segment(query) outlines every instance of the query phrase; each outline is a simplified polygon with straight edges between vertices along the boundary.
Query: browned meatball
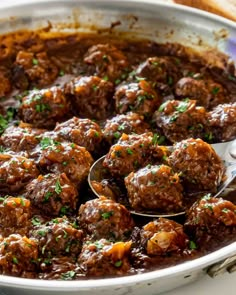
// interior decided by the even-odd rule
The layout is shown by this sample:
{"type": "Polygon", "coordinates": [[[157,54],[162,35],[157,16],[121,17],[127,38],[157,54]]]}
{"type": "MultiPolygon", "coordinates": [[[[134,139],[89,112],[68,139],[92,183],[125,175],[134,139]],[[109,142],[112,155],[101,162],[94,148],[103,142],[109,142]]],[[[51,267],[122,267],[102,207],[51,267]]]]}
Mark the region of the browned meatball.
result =
{"type": "Polygon", "coordinates": [[[125,178],[125,184],[128,192],[128,196],[131,207],[137,210],[149,210],[154,211],[156,210],[166,212],[179,212],[182,208],[183,193],[183,188],[180,182],[178,174],[173,172],[173,171],[170,167],[165,165],[155,166],[149,165],[137,171],[136,173],[132,172],[125,178]]]}
{"type": "Polygon", "coordinates": [[[39,172],[34,161],[24,157],[20,156],[16,156],[8,154],[0,154],[0,191],[5,192],[15,192],[19,191],[26,186],[29,181],[35,178],[39,175],[39,172]]]}
{"type": "Polygon", "coordinates": [[[90,167],[93,161],[93,160],[90,154],[86,149],[75,144],[66,142],[60,143],[49,138],[45,137],[40,141],[41,148],[39,160],[39,164],[41,168],[48,172],[56,173],[56,174],[65,172],[67,176],[76,186],[79,186],[86,178],[89,172],[90,167]]]}
{"type": "Polygon", "coordinates": [[[36,207],[40,209],[43,214],[50,216],[57,216],[65,209],[67,213],[76,209],[77,202],[78,192],[75,186],[67,177],[65,173],[61,174],[53,174],[41,175],[29,183],[26,188],[26,192],[25,196],[30,199],[32,204],[36,207]]]}
{"type": "Polygon", "coordinates": [[[175,221],[163,218],[158,219],[150,222],[142,227],[140,234],[141,241],[141,245],[145,250],[146,253],[151,256],[161,255],[165,255],[169,253],[176,253],[183,252],[184,249],[188,248],[189,241],[187,236],[183,230],[183,226],[175,221]]]}
{"type": "Polygon", "coordinates": [[[8,94],[11,90],[11,84],[9,79],[1,72],[0,73],[0,98],[3,97],[8,94]]]}
{"type": "Polygon", "coordinates": [[[100,197],[100,198],[88,201],[80,207],[79,212],[79,222],[82,228],[84,228],[88,234],[94,239],[106,238],[110,240],[117,240],[126,239],[129,234],[133,228],[134,224],[129,211],[122,205],[104,197],[100,197]]]}
{"type": "Polygon", "coordinates": [[[130,112],[126,114],[117,115],[112,118],[109,120],[107,120],[105,125],[103,129],[103,134],[107,142],[111,144],[115,142],[121,137],[122,133],[131,134],[131,133],[142,134],[149,131],[151,127],[145,122],[144,121],[144,116],[138,114],[136,113],[130,112]]]}
{"type": "Polygon", "coordinates": [[[211,138],[214,142],[218,142],[227,141],[234,139],[236,136],[236,103],[232,103],[234,104],[223,104],[219,105],[212,110],[212,111],[208,113],[209,129],[209,133],[206,133],[207,138],[211,138]]]}
{"type": "Polygon", "coordinates": [[[178,97],[183,98],[189,98],[197,101],[197,104],[203,106],[207,109],[210,109],[215,106],[221,103],[228,102],[229,98],[222,85],[213,81],[209,80],[199,80],[189,77],[185,77],[181,79],[180,79],[176,85],[175,88],[175,92],[178,97]]]}
{"type": "Polygon", "coordinates": [[[49,85],[54,82],[54,81],[58,75],[58,69],[51,59],[48,56],[46,52],[42,52],[35,54],[31,52],[23,51],[19,51],[16,57],[16,61],[13,70],[13,80],[16,86],[21,89],[27,89],[30,85],[34,85],[40,87],[44,86],[49,85]]]}
{"type": "Polygon", "coordinates": [[[58,121],[62,121],[64,117],[68,114],[69,110],[69,104],[63,92],[60,88],[56,87],[51,87],[53,88],[37,90],[33,90],[26,96],[22,100],[22,104],[19,109],[19,116],[24,122],[31,123],[33,126],[43,128],[50,128],[55,126],[58,121]]]}
{"type": "Polygon", "coordinates": [[[149,57],[149,58],[138,66],[135,72],[135,73],[137,77],[141,77],[153,82],[160,82],[165,84],[169,84],[170,86],[175,83],[178,79],[179,75],[177,66],[175,62],[169,57],[149,57]]]}
{"type": "Polygon", "coordinates": [[[20,153],[25,156],[28,157],[33,153],[33,149],[36,147],[39,142],[41,137],[45,130],[41,129],[31,128],[33,127],[29,124],[23,123],[21,122],[19,126],[11,126],[7,128],[0,138],[0,143],[5,150],[8,151],[13,151],[17,153],[20,153]]]}
{"type": "Polygon", "coordinates": [[[164,161],[168,151],[165,146],[159,146],[156,142],[156,136],[151,133],[144,133],[146,134],[136,135],[135,134],[131,135],[123,134],[117,143],[112,146],[109,151],[104,160],[103,165],[105,167],[109,170],[112,175],[117,176],[127,176],[130,172],[135,171],[141,167],[143,167],[150,163],[155,162],[153,163],[164,161]]]}
{"type": "Polygon", "coordinates": [[[169,162],[174,171],[181,174],[181,176],[187,183],[190,187],[198,190],[209,190],[215,192],[219,184],[220,184],[224,177],[225,168],[222,161],[213,148],[207,143],[200,139],[191,139],[184,140],[174,145],[174,150],[169,157],[169,162]]]}
{"type": "Polygon", "coordinates": [[[23,197],[8,197],[6,198],[1,198],[0,209],[0,234],[3,236],[7,236],[14,233],[27,234],[27,228],[30,224],[29,225],[29,220],[31,216],[31,206],[30,201],[26,199],[23,197]]]}
{"type": "Polygon", "coordinates": [[[80,255],[78,259],[80,266],[86,275],[90,277],[113,276],[119,276],[127,274],[130,270],[131,266],[130,267],[129,257],[131,242],[119,242],[113,243],[104,239],[102,239],[95,242],[88,242],[84,244],[80,255]]]}
{"type": "Polygon", "coordinates": [[[175,100],[171,100],[162,104],[153,116],[153,120],[156,124],[163,132],[165,136],[169,141],[173,143],[190,137],[198,138],[199,137],[203,138],[205,133],[205,127],[207,124],[207,115],[206,110],[202,107],[196,105],[196,101],[192,100],[179,101],[175,100]]]}
{"type": "Polygon", "coordinates": [[[117,80],[122,80],[126,77],[129,65],[128,61],[123,52],[118,49],[112,45],[108,44],[98,44],[90,47],[84,57],[84,62],[89,65],[91,72],[95,74],[104,79],[115,82],[117,80]]]}
{"type": "Polygon", "coordinates": [[[18,234],[13,234],[3,239],[0,243],[0,273],[3,274],[17,276],[25,277],[29,277],[28,273],[32,273],[36,271],[36,267],[38,256],[38,247],[36,242],[32,239],[27,238],[26,236],[22,236],[18,234]]]}
{"type": "Polygon", "coordinates": [[[69,96],[74,107],[74,112],[81,117],[85,117],[91,119],[101,120],[106,118],[110,115],[113,110],[113,102],[112,98],[113,94],[113,84],[100,78],[96,76],[84,76],[82,77],[78,77],[72,80],[65,85],[65,93],[69,96]]]}
{"type": "Polygon", "coordinates": [[[150,117],[154,111],[158,108],[161,102],[161,98],[157,93],[152,87],[150,83],[144,80],[139,81],[141,82],[135,82],[127,84],[122,84],[118,86],[114,95],[115,102],[116,106],[116,111],[121,114],[129,111],[133,111],[139,114],[150,117]]]}
{"type": "Polygon", "coordinates": [[[102,133],[99,125],[89,119],[82,119],[75,117],[74,117],[69,120],[62,123],[56,125],[54,132],[56,133],[56,137],[59,141],[62,140],[66,140],[72,142],[73,142],[78,145],[86,148],[89,152],[93,152],[97,150],[98,149],[102,139],[102,133]]]}
{"type": "Polygon", "coordinates": [[[31,232],[31,237],[37,240],[39,247],[39,254],[41,257],[64,256],[75,256],[79,254],[82,246],[83,236],[83,231],[75,228],[68,220],[65,216],[64,218],[58,218],[54,219],[48,223],[35,226],[31,232]]]}
{"type": "Polygon", "coordinates": [[[235,236],[236,232],[236,206],[229,201],[219,198],[209,197],[211,196],[207,195],[200,200],[193,204],[187,213],[187,219],[184,225],[185,229],[189,236],[195,240],[198,248],[207,249],[212,249],[214,246],[219,247],[219,245],[222,245],[222,240],[226,243],[235,236]]]}

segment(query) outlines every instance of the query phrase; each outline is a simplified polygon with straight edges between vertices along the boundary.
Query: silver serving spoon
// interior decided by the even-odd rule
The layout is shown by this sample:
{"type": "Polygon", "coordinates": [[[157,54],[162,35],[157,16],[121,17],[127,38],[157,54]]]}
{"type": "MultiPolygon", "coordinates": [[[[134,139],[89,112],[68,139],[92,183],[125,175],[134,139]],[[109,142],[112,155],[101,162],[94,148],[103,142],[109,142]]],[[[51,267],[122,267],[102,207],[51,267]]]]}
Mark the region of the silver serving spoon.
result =
{"type": "MultiPolygon", "coordinates": [[[[226,169],[226,180],[218,188],[218,192],[213,196],[215,197],[219,196],[231,183],[234,179],[236,175],[236,140],[231,141],[222,143],[212,144],[212,146],[216,152],[221,158],[224,162],[226,169]]],[[[99,197],[100,194],[97,192],[93,184],[94,181],[98,182],[102,181],[104,168],[102,164],[104,160],[105,156],[103,156],[96,161],[91,167],[88,177],[88,182],[90,187],[95,195],[99,197]]],[[[136,215],[155,218],[162,217],[172,217],[179,216],[185,214],[185,211],[174,213],[162,213],[146,212],[136,211],[131,209],[130,212],[136,215]]]]}

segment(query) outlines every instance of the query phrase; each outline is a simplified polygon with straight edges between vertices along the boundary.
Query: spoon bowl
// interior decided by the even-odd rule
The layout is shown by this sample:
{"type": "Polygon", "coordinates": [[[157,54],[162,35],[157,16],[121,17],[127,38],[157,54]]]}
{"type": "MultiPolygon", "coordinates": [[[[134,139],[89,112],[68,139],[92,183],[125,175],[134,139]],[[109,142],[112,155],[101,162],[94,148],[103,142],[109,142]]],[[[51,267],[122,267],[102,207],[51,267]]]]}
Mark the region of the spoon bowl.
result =
{"type": "MultiPolygon", "coordinates": [[[[234,179],[236,175],[236,140],[226,142],[213,144],[211,145],[216,152],[221,158],[224,162],[226,169],[226,179],[218,188],[218,190],[214,197],[218,197],[231,183],[234,179]]],[[[88,182],[90,187],[94,194],[98,197],[101,195],[96,189],[95,183],[100,182],[104,179],[108,177],[108,171],[102,166],[105,156],[105,155],[95,161],[91,168],[88,177],[88,182]]],[[[184,215],[185,211],[169,213],[165,213],[149,211],[136,211],[129,207],[130,213],[141,216],[153,218],[164,217],[174,217],[184,215]]],[[[169,147],[171,151],[172,146],[169,147]]]]}

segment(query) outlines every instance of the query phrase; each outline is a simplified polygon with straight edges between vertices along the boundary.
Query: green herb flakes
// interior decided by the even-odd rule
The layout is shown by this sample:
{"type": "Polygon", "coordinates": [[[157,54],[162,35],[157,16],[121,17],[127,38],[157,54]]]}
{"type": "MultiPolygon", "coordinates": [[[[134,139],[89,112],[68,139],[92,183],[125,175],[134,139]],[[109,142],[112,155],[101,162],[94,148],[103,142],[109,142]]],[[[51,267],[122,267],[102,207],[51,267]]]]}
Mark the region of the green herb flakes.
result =
{"type": "Polygon", "coordinates": [[[55,186],[55,190],[54,188],[55,192],[59,195],[62,191],[62,188],[59,180],[57,180],[55,186]]]}
{"type": "Polygon", "coordinates": [[[121,267],[123,263],[122,260],[119,260],[115,262],[114,265],[114,266],[118,268],[119,267],[121,267]]]}
{"type": "Polygon", "coordinates": [[[189,243],[189,247],[192,251],[193,250],[197,249],[197,246],[195,242],[194,241],[190,241],[189,243]]]}
{"type": "Polygon", "coordinates": [[[113,215],[113,211],[107,211],[109,212],[105,212],[101,214],[102,218],[104,219],[108,219],[113,215]]]}

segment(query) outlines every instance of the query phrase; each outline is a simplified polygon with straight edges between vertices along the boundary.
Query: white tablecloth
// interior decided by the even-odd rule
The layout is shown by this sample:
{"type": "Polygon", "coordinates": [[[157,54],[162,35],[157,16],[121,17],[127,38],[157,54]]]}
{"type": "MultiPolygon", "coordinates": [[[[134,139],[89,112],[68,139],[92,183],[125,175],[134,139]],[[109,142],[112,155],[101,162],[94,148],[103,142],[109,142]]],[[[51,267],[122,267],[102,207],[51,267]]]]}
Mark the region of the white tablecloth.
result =
{"type": "Polygon", "coordinates": [[[220,275],[213,279],[207,276],[200,280],[192,284],[187,285],[166,293],[161,294],[164,295],[236,295],[236,272],[231,274],[225,273],[227,274],[220,275]]]}

